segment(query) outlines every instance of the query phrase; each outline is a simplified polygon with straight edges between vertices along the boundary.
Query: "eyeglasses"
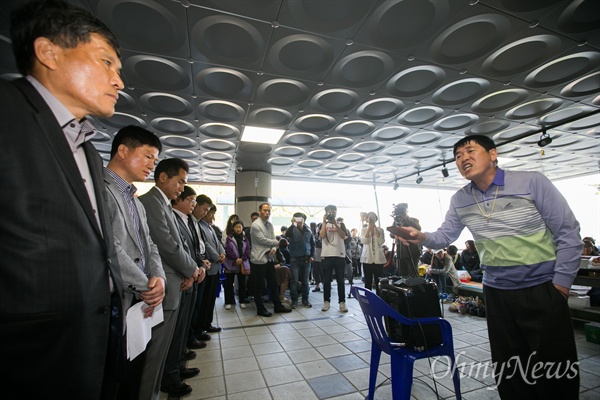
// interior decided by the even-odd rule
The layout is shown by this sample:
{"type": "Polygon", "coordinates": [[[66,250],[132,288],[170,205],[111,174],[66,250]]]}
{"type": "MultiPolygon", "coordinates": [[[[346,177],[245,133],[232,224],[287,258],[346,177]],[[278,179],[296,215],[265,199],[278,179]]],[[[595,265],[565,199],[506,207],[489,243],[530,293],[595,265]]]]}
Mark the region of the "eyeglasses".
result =
{"type": "Polygon", "coordinates": [[[197,202],[195,198],[185,198],[184,201],[188,201],[189,202],[193,205],[197,204],[197,202]]]}

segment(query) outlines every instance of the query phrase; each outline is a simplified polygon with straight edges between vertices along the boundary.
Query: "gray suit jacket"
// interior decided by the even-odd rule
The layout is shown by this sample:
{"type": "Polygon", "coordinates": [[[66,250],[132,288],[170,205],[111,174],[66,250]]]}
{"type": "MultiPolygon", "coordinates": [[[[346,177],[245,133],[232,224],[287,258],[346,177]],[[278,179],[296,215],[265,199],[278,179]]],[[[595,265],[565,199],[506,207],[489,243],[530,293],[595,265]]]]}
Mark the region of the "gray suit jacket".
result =
{"type": "Polygon", "coordinates": [[[109,217],[112,223],[115,247],[120,268],[124,287],[123,302],[125,313],[131,304],[134,296],[131,286],[137,290],[147,290],[149,277],[161,277],[166,279],[157,247],[151,239],[147,222],[146,212],[141,202],[136,197],[134,200],[140,219],[141,236],[144,241],[144,258],[146,262],[146,268],[149,272],[148,278],[139,267],[139,263],[142,256],[142,251],[139,246],[134,228],[127,205],[113,178],[105,172],[104,179],[108,194],[108,201],[109,217]]]}
{"type": "Polygon", "coordinates": [[[184,241],[182,238],[176,223],[171,206],[165,202],[164,198],[159,189],[155,186],[147,193],[139,197],[147,212],[147,219],[151,238],[158,248],[164,270],[167,278],[166,295],[163,301],[163,309],[169,311],[175,310],[179,307],[180,299],[180,285],[182,280],[191,277],[197,268],[197,264],[191,257],[184,241]]]}
{"type": "Polygon", "coordinates": [[[262,219],[258,217],[252,224],[250,230],[252,247],[251,250],[251,262],[255,264],[266,264],[268,261],[273,260],[274,256],[270,256],[266,255],[272,250],[275,250],[279,244],[279,242],[275,237],[273,226],[269,221],[266,226],[262,219]]]}
{"type": "Polygon", "coordinates": [[[211,268],[207,271],[207,275],[216,275],[220,273],[220,266],[219,259],[221,254],[225,254],[225,250],[221,241],[217,239],[216,234],[211,226],[201,220],[198,222],[201,232],[202,237],[204,241],[206,249],[207,258],[211,263],[211,268]]]}

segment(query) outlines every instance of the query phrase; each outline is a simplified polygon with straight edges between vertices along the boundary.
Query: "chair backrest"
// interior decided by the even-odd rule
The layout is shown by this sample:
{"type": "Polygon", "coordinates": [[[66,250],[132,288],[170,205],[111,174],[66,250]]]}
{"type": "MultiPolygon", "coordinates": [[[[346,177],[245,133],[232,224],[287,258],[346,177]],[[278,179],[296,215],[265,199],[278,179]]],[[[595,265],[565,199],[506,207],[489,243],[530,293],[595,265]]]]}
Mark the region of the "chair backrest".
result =
{"type": "Polygon", "coordinates": [[[401,322],[406,319],[402,315],[398,313],[373,292],[364,288],[354,286],[351,290],[353,291],[353,295],[357,300],[362,310],[373,339],[381,350],[389,354],[392,348],[391,341],[385,329],[384,317],[389,316],[397,319],[401,322]]]}
{"type": "Polygon", "coordinates": [[[405,317],[393,308],[382,299],[370,290],[360,287],[353,286],[351,290],[353,295],[357,299],[365,317],[368,326],[371,332],[372,338],[383,351],[389,354],[393,347],[395,350],[400,345],[391,341],[385,328],[384,317],[390,317],[396,320],[401,324],[411,326],[426,324],[434,324],[439,325],[442,330],[443,340],[444,344],[451,343],[452,337],[450,324],[445,320],[439,317],[430,317],[413,319],[405,317]]]}

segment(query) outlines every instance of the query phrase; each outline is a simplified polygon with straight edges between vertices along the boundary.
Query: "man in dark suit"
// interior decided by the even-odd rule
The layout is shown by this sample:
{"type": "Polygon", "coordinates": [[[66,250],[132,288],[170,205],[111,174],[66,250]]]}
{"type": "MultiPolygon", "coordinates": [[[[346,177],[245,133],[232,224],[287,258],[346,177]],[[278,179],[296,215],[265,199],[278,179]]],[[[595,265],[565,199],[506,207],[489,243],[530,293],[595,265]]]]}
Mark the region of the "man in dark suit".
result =
{"type": "MultiPolygon", "coordinates": [[[[151,341],[147,350],[147,361],[142,374],[142,383],[139,399],[158,399],[161,378],[166,359],[169,346],[174,334],[175,328],[182,291],[188,290],[201,274],[197,264],[189,254],[186,243],[182,240],[171,205],[171,201],[176,199],[184,189],[186,183],[189,166],[185,161],[177,158],[171,158],[160,161],[154,172],[155,186],[139,198],[146,210],[151,238],[158,248],[167,281],[166,295],[163,301],[164,322],[161,335],[151,341]],[[158,374],[154,374],[158,365],[158,374]]],[[[180,393],[188,393],[192,390],[185,387],[185,383],[179,384],[180,393]]],[[[172,388],[174,392],[179,388],[172,388]]]]}
{"type": "Polygon", "coordinates": [[[70,4],[57,1],[34,1],[22,6],[11,15],[11,39],[18,67],[24,78],[11,82],[0,80],[0,119],[2,123],[0,146],[3,152],[0,173],[2,188],[0,199],[0,294],[0,369],[2,373],[2,397],[42,398],[52,393],[64,399],[89,399],[114,398],[123,331],[120,295],[122,287],[107,209],[101,158],[89,140],[95,131],[85,116],[111,117],[123,82],[120,77],[119,47],[115,37],[105,25],[92,15],[70,4]]]}
{"type": "MultiPolygon", "coordinates": [[[[200,370],[196,368],[185,368],[183,357],[191,322],[193,309],[198,293],[198,284],[194,285],[182,293],[175,330],[168,352],[161,383],[161,390],[174,396],[190,393],[192,388],[182,381],[199,374],[200,370]]],[[[200,268],[202,281],[205,276],[205,268],[201,257],[198,233],[191,218],[191,214],[196,204],[196,193],[190,186],[184,186],[184,190],[172,203],[173,211],[181,237],[189,254],[200,268]]],[[[201,348],[206,347],[206,343],[194,339],[192,343],[187,343],[189,348],[201,348]]]]}
{"type": "Polygon", "coordinates": [[[225,259],[225,252],[223,244],[218,238],[216,233],[212,226],[217,208],[209,197],[201,194],[197,199],[200,204],[211,203],[210,209],[199,223],[200,231],[201,235],[206,247],[207,258],[211,263],[211,267],[208,271],[204,290],[203,297],[200,303],[199,318],[199,326],[205,332],[201,335],[209,333],[216,333],[221,331],[220,327],[212,325],[215,304],[221,269],[221,265],[225,259]]]}
{"type": "MultiPolygon", "coordinates": [[[[149,307],[144,310],[145,317],[151,317],[155,307],[161,304],[165,294],[165,275],[157,247],[151,240],[144,207],[135,196],[136,188],[134,182],[144,182],[152,171],[162,148],[159,138],[151,132],[138,126],[128,126],[121,129],[113,139],[111,151],[111,159],[104,171],[106,188],[108,193],[108,208],[114,236],[114,241],[124,286],[123,302],[124,314],[126,314],[129,307],[142,301],[149,307]]],[[[146,357],[143,352],[134,359],[126,362],[122,381],[119,388],[119,398],[125,400],[138,398],[141,376],[146,357]]],[[[159,335],[159,328],[155,326],[153,330],[153,336],[159,335]]]]}

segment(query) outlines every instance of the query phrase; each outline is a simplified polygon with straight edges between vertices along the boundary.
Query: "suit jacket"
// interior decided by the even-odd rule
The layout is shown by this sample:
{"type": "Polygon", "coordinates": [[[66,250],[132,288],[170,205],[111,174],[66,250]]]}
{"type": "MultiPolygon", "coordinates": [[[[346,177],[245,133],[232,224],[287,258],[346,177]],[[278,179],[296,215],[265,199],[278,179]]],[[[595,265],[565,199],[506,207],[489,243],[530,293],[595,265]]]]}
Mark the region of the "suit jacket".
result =
{"type": "Polygon", "coordinates": [[[218,239],[216,234],[212,227],[209,224],[202,220],[198,221],[201,232],[202,237],[205,243],[207,258],[211,263],[211,268],[207,271],[207,275],[215,275],[220,274],[221,266],[219,259],[221,254],[225,254],[225,250],[222,242],[218,239]]]}
{"type": "Polygon", "coordinates": [[[272,250],[277,250],[280,241],[275,238],[273,225],[269,222],[266,224],[260,217],[251,224],[251,241],[252,245],[251,250],[251,262],[255,264],[265,264],[269,261],[274,260],[274,256],[266,255],[272,250]]]}
{"type": "Polygon", "coordinates": [[[125,314],[132,302],[135,294],[131,287],[137,290],[147,290],[149,277],[161,277],[166,280],[165,273],[163,269],[157,246],[152,242],[147,222],[146,212],[141,202],[134,196],[134,203],[137,209],[140,220],[141,237],[144,242],[143,254],[139,246],[137,237],[127,205],[121,193],[112,176],[105,173],[104,178],[107,190],[108,208],[114,236],[114,242],[124,287],[123,298],[123,306],[125,314]],[[148,278],[138,265],[143,255],[149,275],[148,278]]]}
{"type": "Polygon", "coordinates": [[[108,348],[111,311],[110,274],[116,294],[122,290],[120,275],[106,203],[106,193],[103,182],[101,158],[90,142],[83,143],[97,199],[97,211],[101,226],[99,226],[77,165],[61,127],[45,101],[25,78],[9,83],[0,78],[0,118],[3,122],[0,134],[0,147],[3,152],[0,164],[0,238],[0,368],[3,372],[2,379],[6,382],[4,396],[11,397],[11,388],[20,392],[26,387],[28,398],[46,397],[48,393],[62,393],[64,398],[95,399],[100,397],[108,348]],[[36,385],[31,385],[31,376],[36,376],[36,385]]]}
{"type": "Polygon", "coordinates": [[[155,186],[139,198],[147,213],[147,220],[152,240],[157,245],[167,280],[165,299],[163,301],[163,309],[167,311],[175,310],[179,307],[180,299],[180,287],[182,279],[191,277],[197,267],[197,263],[191,258],[186,244],[177,226],[172,208],[165,200],[159,189],[155,186]]]}

